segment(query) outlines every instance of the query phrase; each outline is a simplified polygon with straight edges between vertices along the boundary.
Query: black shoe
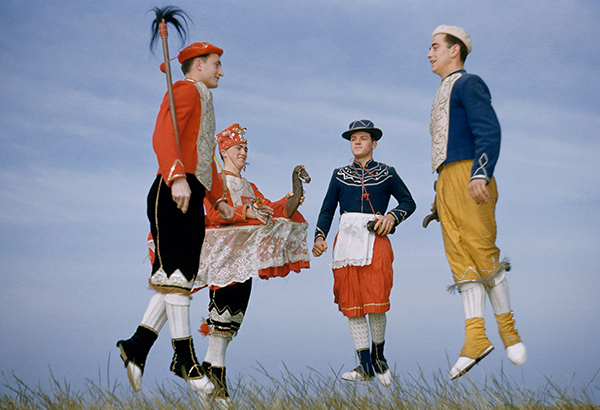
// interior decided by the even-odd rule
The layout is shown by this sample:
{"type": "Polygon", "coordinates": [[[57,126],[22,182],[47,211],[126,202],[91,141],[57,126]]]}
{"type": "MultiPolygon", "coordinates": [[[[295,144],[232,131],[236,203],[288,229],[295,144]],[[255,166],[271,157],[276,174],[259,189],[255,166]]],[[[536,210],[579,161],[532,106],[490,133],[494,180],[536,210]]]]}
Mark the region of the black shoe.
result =
{"type": "Polygon", "coordinates": [[[227,386],[226,377],[226,368],[213,366],[207,362],[203,362],[202,365],[207,375],[211,381],[215,386],[215,390],[213,396],[216,398],[228,400],[230,397],[227,386]]]}
{"type": "Polygon", "coordinates": [[[204,376],[205,372],[201,365],[197,361],[194,349],[192,337],[182,339],[172,340],[172,344],[174,349],[174,355],[171,363],[170,370],[174,372],[178,376],[184,379],[189,379],[200,378],[204,376]]]}
{"type": "Polygon", "coordinates": [[[371,355],[371,359],[375,372],[381,374],[385,373],[389,368],[389,366],[383,354],[384,346],[385,342],[379,343],[380,344],[372,342],[372,346],[371,355]]]}
{"type": "Polygon", "coordinates": [[[120,349],[121,353],[120,356],[127,370],[129,380],[135,392],[141,390],[141,378],[144,370],[146,359],[150,349],[159,335],[152,330],[142,326],[138,326],[135,333],[130,339],[124,340],[119,340],[116,344],[120,349]]]}
{"type": "Polygon", "coordinates": [[[384,345],[385,341],[379,344],[377,343],[372,343],[371,358],[374,370],[376,374],[377,379],[383,386],[388,387],[392,384],[392,374],[387,363],[387,361],[383,355],[384,345]]]}
{"type": "Polygon", "coordinates": [[[195,390],[200,394],[211,394],[214,390],[214,385],[208,378],[204,369],[197,361],[194,349],[192,337],[182,339],[172,340],[172,344],[174,349],[174,354],[170,368],[176,375],[182,378],[195,390]]]}
{"type": "Polygon", "coordinates": [[[343,380],[352,381],[368,381],[372,380],[375,376],[373,366],[371,360],[370,353],[368,349],[362,349],[357,351],[360,362],[359,366],[349,372],[345,372],[341,376],[343,380]]]}

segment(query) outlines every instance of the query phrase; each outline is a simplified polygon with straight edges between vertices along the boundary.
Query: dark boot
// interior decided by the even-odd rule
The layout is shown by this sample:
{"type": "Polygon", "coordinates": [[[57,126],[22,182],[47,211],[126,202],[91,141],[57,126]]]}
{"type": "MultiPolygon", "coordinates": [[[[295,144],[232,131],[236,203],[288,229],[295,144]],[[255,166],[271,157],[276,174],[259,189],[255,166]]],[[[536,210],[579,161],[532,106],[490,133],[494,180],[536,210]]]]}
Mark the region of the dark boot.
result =
{"type": "Polygon", "coordinates": [[[383,353],[384,347],[385,342],[378,343],[372,342],[371,358],[372,362],[377,379],[383,386],[388,387],[391,385],[392,379],[392,374],[383,353]]]}
{"type": "Polygon", "coordinates": [[[195,353],[191,336],[183,339],[172,339],[172,343],[174,350],[174,354],[170,368],[176,375],[186,380],[189,385],[200,394],[211,394],[214,390],[214,385],[208,378],[204,369],[198,362],[195,353]]]}
{"type": "Polygon", "coordinates": [[[371,360],[369,349],[363,349],[356,351],[360,361],[359,366],[349,372],[342,373],[342,379],[349,381],[367,381],[372,380],[375,376],[371,360]]]}
{"type": "Polygon", "coordinates": [[[141,370],[143,372],[147,356],[150,349],[159,335],[152,330],[143,326],[138,326],[135,333],[130,339],[124,340],[119,340],[116,345],[121,349],[121,357],[125,364],[126,367],[129,362],[136,364],[141,370]]]}
{"type": "Polygon", "coordinates": [[[202,378],[205,374],[204,370],[197,360],[194,349],[192,337],[181,339],[173,339],[172,342],[174,354],[170,368],[176,375],[184,379],[189,379],[202,378]]]}
{"type": "Polygon", "coordinates": [[[124,340],[119,340],[116,344],[120,349],[121,353],[120,356],[124,363],[127,370],[129,379],[132,386],[135,391],[141,390],[141,377],[143,373],[147,356],[150,349],[159,335],[151,329],[143,326],[138,326],[135,333],[130,339],[124,340]]]}
{"type": "Polygon", "coordinates": [[[384,374],[389,368],[389,367],[383,353],[384,347],[385,342],[377,343],[373,342],[371,352],[371,359],[374,369],[375,373],[384,374]]]}
{"type": "Polygon", "coordinates": [[[211,381],[215,386],[214,397],[227,400],[230,396],[228,392],[226,378],[226,367],[216,367],[207,362],[203,362],[202,366],[211,381]]]}

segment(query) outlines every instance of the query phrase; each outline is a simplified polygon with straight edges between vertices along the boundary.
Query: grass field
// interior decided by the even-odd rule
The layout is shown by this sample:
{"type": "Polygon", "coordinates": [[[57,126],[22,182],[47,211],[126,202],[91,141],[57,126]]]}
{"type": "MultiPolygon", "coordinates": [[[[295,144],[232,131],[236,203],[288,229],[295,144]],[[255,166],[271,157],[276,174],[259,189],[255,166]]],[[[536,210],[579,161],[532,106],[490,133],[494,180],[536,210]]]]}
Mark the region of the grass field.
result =
{"type": "MultiPolygon", "coordinates": [[[[467,375],[456,381],[449,381],[446,374],[438,373],[428,378],[423,375],[396,377],[390,388],[383,388],[376,382],[347,383],[341,380],[339,372],[332,371],[328,376],[310,369],[306,375],[294,375],[286,371],[276,377],[268,374],[264,369],[258,369],[265,381],[260,382],[255,378],[230,380],[231,409],[445,409],[599,409],[600,385],[593,379],[585,386],[576,391],[572,386],[560,387],[549,380],[533,390],[503,376],[499,378],[490,377],[480,384],[471,381],[467,375]]],[[[2,373],[3,392],[0,399],[0,409],[125,409],[205,409],[196,395],[187,388],[185,383],[172,380],[162,385],[148,388],[139,393],[134,393],[128,384],[114,383],[110,379],[95,381],[88,380],[83,390],[73,390],[67,380],[60,381],[52,377],[47,388],[28,386],[13,374],[2,373]]]]}

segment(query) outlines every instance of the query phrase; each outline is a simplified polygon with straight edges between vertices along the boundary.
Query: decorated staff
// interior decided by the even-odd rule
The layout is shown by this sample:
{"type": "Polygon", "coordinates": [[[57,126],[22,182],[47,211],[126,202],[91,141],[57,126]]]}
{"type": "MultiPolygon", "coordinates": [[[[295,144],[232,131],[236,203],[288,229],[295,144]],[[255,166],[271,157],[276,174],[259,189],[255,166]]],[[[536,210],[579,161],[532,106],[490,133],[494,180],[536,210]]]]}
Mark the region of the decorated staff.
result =
{"type": "Polygon", "coordinates": [[[455,379],[463,375],[494,349],[485,332],[484,316],[486,293],[489,297],[495,314],[498,327],[509,360],[516,365],[522,364],[527,358],[526,350],[517,331],[510,303],[506,273],[510,268],[508,261],[500,259],[500,250],[496,245],[496,232],[495,209],[498,193],[493,173],[499,156],[501,136],[500,125],[491,102],[491,95],[482,78],[464,71],[464,63],[472,48],[470,36],[460,27],[440,25],[433,31],[430,48],[427,54],[433,72],[441,77],[442,81],[434,98],[431,111],[430,131],[432,139],[432,170],[437,173],[435,208],[436,215],[431,218],[440,220],[446,256],[453,274],[454,283],[450,289],[458,288],[462,298],[465,316],[465,340],[457,360],[450,372],[450,378],[455,379]]]}
{"type": "MultiPolygon", "coordinates": [[[[157,7],[152,10],[156,13],[156,17],[152,24],[152,31],[150,47],[151,51],[154,51],[159,35],[162,43],[164,62],[164,71],[166,75],[169,103],[170,110],[179,154],[181,154],[175,107],[174,99],[168,43],[168,32],[167,23],[171,23],[177,31],[183,47],[187,37],[187,21],[189,18],[186,13],[175,7],[169,6],[162,9],[157,7]],[[181,16],[182,23],[176,18],[181,16]]],[[[161,64],[161,71],[163,66],[161,64]]]]}
{"type": "Polygon", "coordinates": [[[209,286],[210,298],[207,319],[200,330],[210,338],[203,365],[216,389],[213,397],[223,404],[227,404],[229,397],[226,380],[225,356],[228,345],[241,326],[248,305],[252,284],[252,278],[268,279],[274,277],[286,277],[291,270],[297,272],[310,267],[308,249],[306,241],[308,224],[297,209],[304,199],[302,186],[296,178],[303,178],[305,182],[311,179],[303,166],[296,167],[293,176],[295,190],[278,201],[272,202],[265,198],[255,185],[240,175],[246,164],[248,146],[245,129],[238,124],[234,124],[219,133],[216,137],[224,166],[224,175],[228,182],[227,201],[236,209],[232,220],[224,220],[206,203],[210,224],[207,228],[202,253],[202,259],[195,285],[197,289],[209,286]]]}
{"type": "Polygon", "coordinates": [[[368,120],[358,120],[351,123],[348,130],[341,134],[344,139],[349,140],[354,159],[350,165],[334,169],[318,218],[312,252],[315,257],[321,256],[328,248],[326,241],[338,203],[340,210],[339,230],[332,250],[335,301],[339,310],[348,320],[351,335],[360,364],[355,368],[342,374],[342,379],[349,381],[368,381],[375,377],[385,387],[391,386],[392,374],[384,354],[385,335],[387,319],[386,313],[390,308],[389,298],[393,282],[393,252],[388,235],[394,233],[396,227],[414,212],[416,205],[408,189],[394,168],[373,160],[373,152],[384,133],[368,120]],[[392,195],[399,204],[388,212],[387,208],[392,195]],[[371,337],[369,344],[369,328],[371,337]]]}
{"type": "MultiPolygon", "coordinates": [[[[210,393],[215,389],[195,355],[189,320],[190,292],[197,274],[204,235],[204,198],[225,220],[233,217],[233,208],[225,203],[222,193],[222,185],[213,161],[215,123],[211,88],[216,88],[223,73],[220,60],[223,50],[209,43],[192,43],[178,53],[178,57],[185,79],[172,85],[168,78],[169,90],[163,99],[158,115],[152,140],[158,163],[157,175],[148,195],[148,215],[151,233],[155,243],[155,256],[149,283],[154,291],[142,320],[131,339],[117,341],[133,390],[138,391],[142,386],[141,380],[148,353],[164,324],[168,319],[174,353],[170,368],[176,375],[186,380],[191,387],[201,395],[210,393]]],[[[153,24],[153,33],[159,28],[166,49],[166,23],[172,23],[182,37],[186,36],[183,23],[177,21],[178,16],[187,21],[185,13],[173,7],[155,10],[157,17],[153,24]]],[[[164,72],[169,72],[168,52],[164,51],[165,61],[161,67],[164,72]]],[[[153,35],[151,47],[157,38],[153,35]]]]}

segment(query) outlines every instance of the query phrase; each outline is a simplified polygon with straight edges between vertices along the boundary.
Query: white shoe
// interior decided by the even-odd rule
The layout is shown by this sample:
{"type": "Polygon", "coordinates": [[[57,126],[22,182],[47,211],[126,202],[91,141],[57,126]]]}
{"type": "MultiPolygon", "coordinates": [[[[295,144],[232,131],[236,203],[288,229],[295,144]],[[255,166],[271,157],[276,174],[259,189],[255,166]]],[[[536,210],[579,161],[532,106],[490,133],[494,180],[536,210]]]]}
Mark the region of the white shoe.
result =
{"type": "Polygon", "coordinates": [[[205,374],[202,378],[187,379],[188,384],[198,393],[211,394],[214,390],[215,386],[209,379],[205,374]]]}
{"type": "Polygon", "coordinates": [[[214,401],[215,406],[213,407],[222,410],[228,410],[231,401],[230,398],[215,398],[214,401]]]}
{"type": "Polygon", "coordinates": [[[214,398],[207,394],[200,391],[197,391],[200,401],[202,405],[202,408],[207,409],[211,409],[228,410],[231,402],[230,398],[214,398]]]}
{"type": "Polygon", "coordinates": [[[476,364],[491,352],[494,348],[491,344],[479,355],[477,359],[460,356],[457,361],[452,368],[450,372],[450,379],[453,380],[465,374],[476,364]]]}
{"type": "Polygon", "coordinates": [[[527,354],[525,346],[522,342],[517,343],[517,344],[510,346],[506,348],[506,352],[509,359],[512,363],[516,365],[520,365],[525,362],[527,358],[527,354]]]}
{"type": "Polygon", "coordinates": [[[457,361],[452,368],[450,372],[450,379],[453,380],[463,375],[474,366],[478,362],[474,359],[465,357],[459,357],[457,361]]]}
{"type": "Polygon", "coordinates": [[[137,392],[142,389],[142,371],[134,362],[129,362],[127,365],[127,372],[129,381],[134,391],[137,392]]]}
{"type": "Polygon", "coordinates": [[[346,372],[341,375],[342,379],[348,381],[369,381],[373,379],[373,377],[371,377],[364,375],[360,373],[355,370],[351,370],[350,372],[346,372]]]}
{"type": "Polygon", "coordinates": [[[389,369],[382,373],[375,373],[376,377],[380,384],[384,386],[384,387],[388,387],[391,385],[392,381],[392,373],[389,369]]]}

